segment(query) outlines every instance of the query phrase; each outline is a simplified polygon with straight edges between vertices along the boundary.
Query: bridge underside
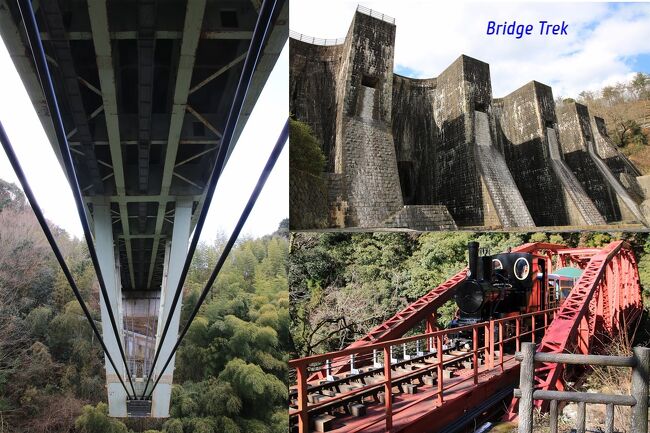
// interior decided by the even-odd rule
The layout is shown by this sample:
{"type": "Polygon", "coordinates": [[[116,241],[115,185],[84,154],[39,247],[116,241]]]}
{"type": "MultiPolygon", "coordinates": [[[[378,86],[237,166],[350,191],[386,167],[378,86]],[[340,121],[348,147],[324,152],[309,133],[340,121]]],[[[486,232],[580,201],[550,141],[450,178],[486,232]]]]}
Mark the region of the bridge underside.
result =
{"type": "MultiPolygon", "coordinates": [[[[139,395],[156,347],[160,346],[160,358],[164,361],[170,353],[178,332],[181,302],[173,312],[169,306],[179,280],[191,232],[206,201],[206,190],[222,144],[222,137],[258,17],[262,0],[56,0],[32,2],[77,176],[94,236],[103,278],[109,294],[110,307],[101,299],[102,322],[108,323],[107,309],[115,311],[120,335],[115,337],[104,325],[104,339],[111,355],[118,360],[120,344],[126,348],[127,361],[139,395]],[[162,324],[170,317],[169,337],[159,342],[162,324]]],[[[16,0],[0,0],[0,32],[61,165],[63,161],[51,112],[42,89],[16,0]]],[[[271,28],[248,89],[227,155],[232,151],[288,37],[288,2],[279,1],[271,20],[271,28]]],[[[127,416],[127,395],[120,385],[116,374],[127,375],[123,364],[116,373],[107,363],[107,382],[110,415],[127,416]]],[[[153,375],[162,378],[152,397],[152,416],[167,416],[174,364],[173,360],[165,371],[154,370],[153,375]]]]}
{"type": "MultiPolygon", "coordinates": [[[[36,3],[35,11],[80,184],[92,219],[94,203],[111,204],[113,234],[118,246],[121,284],[124,290],[161,290],[165,245],[171,237],[176,200],[190,200],[193,204],[193,222],[204,200],[203,193],[214,164],[220,141],[256,21],[260,2],[245,0],[216,1],[212,0],[91,1],[58,0],[36,3]]],[[[13,0],[0,0],[1,33],[57,154],[58,150],[51,121],[25,39],[18,8],[13,0]]],[[[274,28],[257,69],[234,136],[235,143],[287,38],[288,8],[286,4],[274,23],[274,28]]]]}

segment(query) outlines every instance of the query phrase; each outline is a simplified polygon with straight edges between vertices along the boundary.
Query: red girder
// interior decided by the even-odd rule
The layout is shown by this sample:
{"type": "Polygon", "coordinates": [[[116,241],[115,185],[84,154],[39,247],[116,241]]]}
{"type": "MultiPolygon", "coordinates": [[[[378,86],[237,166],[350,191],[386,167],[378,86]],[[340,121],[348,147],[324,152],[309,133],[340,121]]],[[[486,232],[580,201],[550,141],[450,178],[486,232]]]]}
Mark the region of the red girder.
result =
{"type": "MultiPolygon", "coordinates": [[[[467,268],[466,268],[399,312],[382,324],[370,331],[367,335],[347,347],[350,348],[355,348],[371,343],[385,341],[401,337],[406,332],[435,312],[441,306],[453,296],[455,287],[466,278],[467,268]]],[[[528,243],[512,249],[512,252],[527,252],[532,253],[542,251],[556,251],[567,247],[563,245],[537,242],[539,243],[528,243]]]]}
{"type": "MultiPolygon", "coordinates": [[[[538,347],[538,352],[589,352],[594,335],[604,333],[612,337],[621,331],[620,320],[626,326],[638,317],[642,308],[639,281],[635,258],[628,245],[620,240],[609,244],[591,257],[581,276],[566,299],[538,347]]],[[[564,389],[561,379],[562,366],[558,364],[548,363],[536,368],[536,379],[539,389],[564,389]]]]}
{"type": "MultiPolygon", "coordinates": [[[[416,301],[411,304],[380,325],[371,330],[367,335],[351,344],[345,349],[357,348],[372,343],[386,341],[398,338],[402,336],[421,321],[435,313],[438,308],[453,297],[455,287],[466,278],[467,269],[464,269],[453,277],[447,280],[416,301]]],[[[345,371],[349,368],[349,364],[343,364],[332,370],[332,374],[339,374],[345,371]]],[[[310,381],[318,377],[323,377],[323,371],[310,377],[310,381]]],[[[344,360],[340,359],[334,359],[333,364],[344,360]]]]}
{"type": "MultiPolygon", "coordinates": [[[[370,331],[367,335],[351,344],[346,348],[357,348],[372,343],[399,338],[423,320],[432,316],[442,305],[453,297],[456,286],[466,278],[467,267],[441,284],[396,314],[385,322],[370,331]]],[[[545,251],[550,252],[555,252],[559,250],[566,250],[566,246],[557,244],[538,242],[524,244],[512,249],[512,252],[520,252],[533,253],[545,251]]],[[[346,363],[333,370],[333,374],[340,374],[350,368],[346,363]]],[[[317,377],[324,377],[322,371],[309,378],[312,380],[317,377]]],[[[334,360],[335,363],[342,360],[334,360]]]]}

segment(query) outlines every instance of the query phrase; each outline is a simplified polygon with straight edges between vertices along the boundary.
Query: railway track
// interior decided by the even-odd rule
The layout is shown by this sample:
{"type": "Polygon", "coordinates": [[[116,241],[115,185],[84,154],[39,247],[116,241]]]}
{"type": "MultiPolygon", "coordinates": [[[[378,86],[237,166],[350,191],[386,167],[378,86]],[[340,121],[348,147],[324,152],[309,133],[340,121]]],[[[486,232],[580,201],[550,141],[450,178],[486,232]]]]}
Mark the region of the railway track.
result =
{"type": "MultiPolygon", "coordinates": [[[[316,431],[328,431],[333,420],[347,416],[356,417],[363,417],[371,407],[385,404],[385,380],[383,364],[376,364],[363,368],[359,368],[355,374],[346,373],[344,377],[333,376],[328,380],[313,381],[308,384],[308,410],[316,431]]],[[[415,394],[420,390],[437,387],[438,363],[437,365],[438,353],[434,350],[423,354],[391,363],[391,381],[393,396],[403,394],[415,394]]],[[[443,350],[443,374],[445,379],[449,379],[463,370],[470,370],[474,367],[472,363],[473,353],[449,348],[443,350]]],[[[297,390],[294,388],[289,391],[290,407],[297,408],[297,390]]],[[[291,416],[292,431],[297,431],[296,420],[297,416],[291,416]]],[[[484,357],[479,356],[479,365],[483,365],[484,357]]]]}

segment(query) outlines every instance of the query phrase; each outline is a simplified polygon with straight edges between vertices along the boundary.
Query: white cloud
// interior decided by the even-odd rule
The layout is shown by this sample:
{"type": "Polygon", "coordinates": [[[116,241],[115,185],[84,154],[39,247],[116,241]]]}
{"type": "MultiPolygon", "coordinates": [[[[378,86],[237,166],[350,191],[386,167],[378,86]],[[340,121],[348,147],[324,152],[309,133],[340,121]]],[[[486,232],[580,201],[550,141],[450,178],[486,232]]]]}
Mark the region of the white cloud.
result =
{"type": "MultiPolygon", "coordinates": [[[[395,67],[405,67],[417,72],[417,78],[435,77],[463,53],[490,64],[494,97],[503,96],[530,81],[535,80],[551,85],[555,95],[576,96],[580,91],[598,88],[630,77],[633,72],[628,60],[636,55],[650,52],[650,3],[621,4],[601,3],[482,3],[378,0],[362,3],[367,7],[394,17],[397,25],[395,56],[395,67]],[[538,21],[543,20],[558,24],[564,21],[569,24],[568,35],[548,37],[532,35],[519,39],[509,36],[486,36],[487,23],[491,20],[499,23],[516,21],[523,24],[535,24],[535,30],[539,29],[538,21]]],[[[357,1],[343,0],[317,2],[310,0],[291,0],[291,29],[315,37],[334,38],[345,36],[356,7],[357,1]]]]}

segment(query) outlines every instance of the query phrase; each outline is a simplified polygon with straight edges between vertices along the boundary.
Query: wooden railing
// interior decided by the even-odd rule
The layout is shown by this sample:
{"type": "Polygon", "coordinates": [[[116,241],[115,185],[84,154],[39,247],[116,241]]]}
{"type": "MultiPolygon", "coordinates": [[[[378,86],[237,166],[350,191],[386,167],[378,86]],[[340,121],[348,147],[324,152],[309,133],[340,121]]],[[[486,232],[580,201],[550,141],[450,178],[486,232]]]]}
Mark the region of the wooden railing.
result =
{"type": "Polygon", "coordinates": [[[550,433],[558,433],[558,401],[565,402],[578,402],[576,433],[585,433],[586,415],[586,404],[606,404],[605,432],[614,433],[614,405],[632,407],[632,416],[630,422],[630,432],[635,433],[648,433],[648,383],[650,367],[650,348],[638,347],[633,348],[633,356],[628,357],[618,356],[610,356],[545,353],[535,353],[535,343],[522,343],[521,352],[516,354],[516,358],[521,361],[520,374],[520,389],[515,389],[515,397],[519,397],[519,433],[533,433],[533,400],[550,400],[550,433]],[[595,393],[534,390],[534,362],[556,363],[593,366],[632,367],[632,376],[631,395],[618,395],[595,393]]]}

